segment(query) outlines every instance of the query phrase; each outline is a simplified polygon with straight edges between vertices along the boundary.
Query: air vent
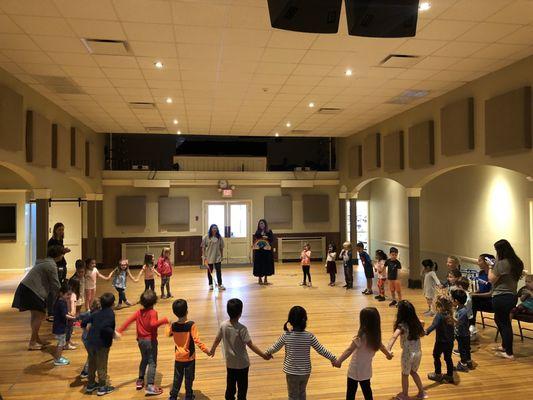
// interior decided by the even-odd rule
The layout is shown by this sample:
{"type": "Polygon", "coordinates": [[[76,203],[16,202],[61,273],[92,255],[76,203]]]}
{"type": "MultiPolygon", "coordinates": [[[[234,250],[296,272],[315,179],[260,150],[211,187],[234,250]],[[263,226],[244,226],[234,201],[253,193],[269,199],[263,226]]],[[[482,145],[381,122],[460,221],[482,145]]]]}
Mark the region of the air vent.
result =
{"type": "Polygon", "coordinates": [[[130,108],[135,109],[149,110],[154,109],[156,108],[154,103],[150,102],[129,102],[129,104],[130,108]]]}
{"type": "Polygon", "coordinates": [[[327,107],[321,107],[323,108],[319,108],[317,112],[319,114],[337,114],[341,112],[342,110],[341,108],[327,107]]]}
{"type": "Polygon", "coordinates": [[[73,80],[67,77],[58,76],[54,76],[32,75],[32,77],[42,84],[48,89],[53,92],[59,94],[86,94],[73,80]]]}
{"type": "Polygon", "coordinates": [[[395,54],[391,54],[381,61],[380,66],[388,68],[409,68],[415,65],[420,61],[420,57],[413,55],[395,54]]]}
{"type": "Polygon", "coordinates": [[[291,134],[298,135],[306,135],[312,132],[311,130],[298,129],[294,129],[290,131],[291,134]]]}
{"type": "Polygon", "coordinates": [[[130,55],[131,52],[127,42],[120,40],[96,39],[91,39],[83,38],[82,41],[89,53],[93,54],[112,55],[123,56],[130,55]]]}
{"type": "Polygon", "coordinates": [[[152,126],[150,127],[145,127],[146,132],[151,133],[163,133],[167,132],[167,128],[166,127],[162,127],[152,126]]]}
{"type": "Polygon", "coordinates": [[[392,104],[408,104],[426,96],[430,93],[426,90],[406,90],[403,92],[385,103],[392,104]]]}

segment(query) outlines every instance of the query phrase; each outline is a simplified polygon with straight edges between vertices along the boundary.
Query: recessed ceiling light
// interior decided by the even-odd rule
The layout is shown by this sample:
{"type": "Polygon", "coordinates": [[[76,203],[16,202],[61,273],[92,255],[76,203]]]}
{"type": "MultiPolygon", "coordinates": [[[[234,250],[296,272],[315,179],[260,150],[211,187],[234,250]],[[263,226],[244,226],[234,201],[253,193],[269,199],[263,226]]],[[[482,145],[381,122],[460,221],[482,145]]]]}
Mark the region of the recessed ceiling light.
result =
{"type": "Polygon", "coordinates": [[[426,11],[430,9],[431,7],[431,3],[429,2],[421,2],[419,6],[419,11],[426,11]]]}
{"type": "Polygon", "coordinates": [[[179,130],[178,129],[176,133],[178,134],[176,135],[181,135],[181,131],[179,130]]]}
{"type": "Polygon", "coordinates": [[[347,76],[352,76],[353,72],[351,69],[346,69],[345,74],[347,76]]]}
{"type": "Polygon", "coordinates": [[[309,102],[308,107],[311,108],[315,107],[315,103],[313,102],[309,102]]]}
{"type": "Polygon", "coordinates": [[[527,176],[526,179],[527,181],[532,182],[533,182],[533,177],[531,176],[527,176]]]}
{"type": "Polygon", "coordinates": [[[279,137],[279,133],[277,131],[275,134],[275,137],[279,137]]]}
{"type": "Polygon", "coordinates": [[[291,123],[289,122],[288,121],[285,125],[287,126],[285,127],[289,127],[287,128],[291,127],[291,123]]]}
{"type": "Polygon", "coordinates": [[[174,119],[173,122],[174,125],[177,125],[179,123],[178,119],[174,119]]]}
{"type": "Polygon", "coordinates": [[[168,104],[172,104],[173,102],[172,98],[168,97],[166,99],[166,103],[168,104]]]}
{"type": "Polygon", "coordinates": [[[160,69],[162,69],[164,65],[163,64],[161,61],[155,61],[154,64],[155,68],[160,69]]]}

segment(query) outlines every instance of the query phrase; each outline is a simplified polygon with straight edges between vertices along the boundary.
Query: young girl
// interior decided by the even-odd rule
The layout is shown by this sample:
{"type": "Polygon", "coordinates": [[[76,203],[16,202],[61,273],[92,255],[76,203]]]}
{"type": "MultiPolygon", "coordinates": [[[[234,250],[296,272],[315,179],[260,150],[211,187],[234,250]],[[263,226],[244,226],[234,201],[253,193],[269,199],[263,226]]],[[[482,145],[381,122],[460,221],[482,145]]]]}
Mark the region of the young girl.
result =
{"type": "Polygon", "coordinates": [[[353,266],[352,249],[352,245],[349,241],[343,242],[343,249],[340,253],[339,258],[343,260],[343,266],[345,278],[345,283],[344,287],[347,289],[353,289],[353,266]]]}
{"type": "Polygon", "coordinates": [[[145,373],[147,369],[147,383],[145,392],[147,396],[154,395],[160,395],[163,391],[160,387],[156,387],[154,383],[155,382],[156,368],[158,349],[157,330],[159,326],[170,323],[167,318],[158,319],[158,314],[154,309],[157,299],[155,292],[151,290],[147,290],[140,296],[140,304],[144,307],[138,310],[127,319],[117,331],[121,335],[131,323],[136,322],[137,336],[137,340],[141,356],[141,360],[139,368],[139,376],[136,382],[136,389],[140,390],[144,387],[145,373]]]}
{"type": "Polygon", "coordinates": [[[76,315],[79,315],[82,307],[85,303],[85,272],[86,274],[85,266],[85,262],[79,258],[75,263],[76,273],[70,278],[79,280],[79,293],[77,294],[76,307],[76,315]]]}
{"type": "Polygon", "coordinates": [[[334,243],[330,243],[328,246],[326,265],[326,271],[330,276],[330,281],[329,286],[335,286],[336,275],[337,271],[336,261],[337,255],[336,251],[336,247],[334,243]]]}
{"type": "Polygon", "coordinates": [[[155,292],[155,275],[161,277],[160,273],[156,269],[154,266],[154,254],[145,254],[143,266],[137,278],[139,280],[141,275],[144,274],[145,287],[145,291],[149,289],[155,292]]]}
{"type": "Polygon", "coordinates": [[[74,350],[77,348],[75,343],[72,342],[71,339],[73,331],[74,323],[77,319],[79,315],[77,311],[77,300],[80,293],[80,282],[75,275],[74,277],[68,280],[68,287],[69,297],[67,303],[69,316],[73,318],[67,320],[66,341],[65,350],[74,350]]]}
{"type": "Polygon", "coordinates": [[[307,314],[305,309],[299,306],[293,306],[289,312],[288,319],[283,328],[285,332],[265,353],[270,356],[285,347],[285,355],[283,371],[286,375],[288,394],[289,399],[300,400],[306,400],[306,388],[310,375],[311,371],[310,348],[313,347],[319,354],[333,362],[336,362],[336,357],[320,344],[317,338],[311,333],[305,330],[307,322],[307,314]],[[289,323],[291,327],[289,331],[289,323]]]}
{"type": "Polygon", "coordinates": [[[96,283],[98,277],[105,280],[110,280],[111,274],[107,276],[102,275],[98,270],[96,266],[96,260],[93,258],[88,258],[85,262],[85,302],[86,310],[89,310],[89,306],[91,305],[95,298],[96,288],[96,283]]]}
{"type": "Polygon", "coordinates": [[[161,277],[161,299],[169,298],[173,297],[170,291],[170,279],[172,275],[172,263],[170,259],[171,252],[171,248],[163,248],[160,256],[157,263],[157,270],[161,277]],[[167,291],[167,295],[165,296],[164,292],[165,286],[167,291]]]}
{"type": "Polygon", "coordinates": [[[426,316],[434,316],[435,314],[433,310],[433,303],[436,293],[436,288],[441,286],[440,282],[437,276],[435,271],[439,270],[438,269],[438,265],[430,259],[424,259],[422,262],[424,278],[423,285],[424,297],[426,298],[428,309],[424,314],[426,316]]]}
{"type": "Polygon", "coordinates": [[[385,286],[387,275],[385,264],[387,257],[386,253],[382,250],[378,249],[375,253],[375,257],[374,268],[378,279],[377,283],[378,289],[378,295],[374,297],[379,301],[386,301],[385,294],[385,286]]]}
{"type": "Polygon", "coordinates": [[[372,361],[375,353],[379,350],[383,352],[389,360],[394,356],[386,349],[381,340],[381,331],[380,316],[378,310],[373,307],[368,307],[361,310],[360,317],[359,331],[349,346],[333,365],[340,368],[343,361],[353,354],[348,371],[347,389],[346,400],[354,400],[357,390],[358,385],[360,384],[365,400],[372,400],[373,398],[370,382],[372,375],[372,361]]]}
{"type": "Polygon", "coordinates": [[[308,286],[310,287],[312,286],[311,279],[310,271],[311,259],[311,253],[310,246],[307,242],[303,247],[300,258],[301,260],[301,264],[303,275],[303,280],[300,284],[300,286],[307,286],[307,278],[309,279],[309,283],[308,286]]]}
{"type": "Polygon", "coordinates": [[[138,278],[134,278],[129,268],[128,260],[120,260],[119,267],[115,268],[111,273],[110,276],[113,276],[113,280],[112,284],[118,292],[118,306],[120,307],[124,301],[127,306],[133,305],[127,300],[125,290],[126,290],[127,278],[128,277],[135,282],[138,282],[138,278]]]}
{"type": "Polygon", "coordinates": [[[434,344],[433,355],[435,368],[435,372],[428,374],[428,379],[438,382],[444,381],[448,383],[454,383],[453,376],[453,368],[452,353],[454,342],[454,325],[452,303],[446,296],[438,296],[435,302],[436,315],[430,327],[426,330],[425,334],[428,335],[434,330],[436,331],[435,346],[434,344]],[[440,356],[443,354],[447,370],[446,375],[442,375],[440,356]]]}
{"type": "Polygon", "coordinates": [[[412,377],[418,389],[417,399],[424,399],[428,397],[426,392],[424,391],[420,377],[417,372],[422,356],[420,339],[425,333],[421,322],[417,316],[414,306],[408,300],[401,300],[398,304],[397,316],[394,325],[394,332],[388,344],[387,349],[390,352],[396,340],[400,337],[402,352],[401,360],[402,372],[402,391],[394,398],[397,400],[409,400],[408,392],[409,386],[409,374],[412,377]]]}

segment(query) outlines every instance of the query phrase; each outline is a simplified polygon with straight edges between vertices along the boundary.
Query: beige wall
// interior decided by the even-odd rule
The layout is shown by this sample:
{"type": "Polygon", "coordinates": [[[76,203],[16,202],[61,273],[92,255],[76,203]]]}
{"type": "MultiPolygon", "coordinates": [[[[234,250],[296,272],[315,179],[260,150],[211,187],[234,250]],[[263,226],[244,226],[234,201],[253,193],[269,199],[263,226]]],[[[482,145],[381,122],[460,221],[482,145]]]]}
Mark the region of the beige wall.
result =
{"type": "MultiPolygon", "coordinates": [[[[204,235],[202,208],[202,200],[221,200],[221,196],[215,187],[155,189],[124,187],[104,187],[104,237],[182,236],[199,235],[204,235]],[[158,200],[160,196],[189,197],[190,203],[190,230],[183,232],[160,232],[158,224],[158,200]],[[115,198],[120,195],[147,195],[147,227],[138,227],[116,226],[115,221],[115,198]]],[[[277,229],[273,226],[274,232],[339,232],[338,191],[336,187],[320,187],[312,189],[294,189],[243,187],[238,187],[232,200],[252,200],[252,229],[254,230],[258,219],[264,216],[264,196],[292,195],[293,204],[293,222],[292,229],[277,229]],[[330,221],[326,223],[303,223],[302,214],[302,194],[329,194],[330,204],[330,221]]]]}
{"type": "Polygon", "coordinates": [[[0,190],[0,203],[15,204],[17,205],[17,237],[16,242],[6,242],[0,241],[0,253],[2,256],[3,261],[0,265],[0,270],[19,269],[24,269],[26,266],[26,237],[25,214],[25,205],[28,199],[28,195],[29,193],[23,190],[15,190],[11,191],[5,190],[0,190]]]}

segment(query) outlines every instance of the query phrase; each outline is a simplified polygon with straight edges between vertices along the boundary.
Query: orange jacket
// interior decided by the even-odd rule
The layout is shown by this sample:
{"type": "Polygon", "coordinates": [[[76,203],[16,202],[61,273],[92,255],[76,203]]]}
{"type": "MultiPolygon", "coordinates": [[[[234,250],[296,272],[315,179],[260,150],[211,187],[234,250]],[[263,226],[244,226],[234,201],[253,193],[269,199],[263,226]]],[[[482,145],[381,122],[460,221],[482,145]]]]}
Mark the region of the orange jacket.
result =
{"type": "Polygon", "coordinates": [[[209,351],[206,345],[200,340],[197,327],[194,321],[186,321],[185,323],[173,322],[168,331],[168,336],[173,337],[175,345],[175,361],[184,362],[195,360],[195,343],[204,353],[208,354],[209,351]]]}

